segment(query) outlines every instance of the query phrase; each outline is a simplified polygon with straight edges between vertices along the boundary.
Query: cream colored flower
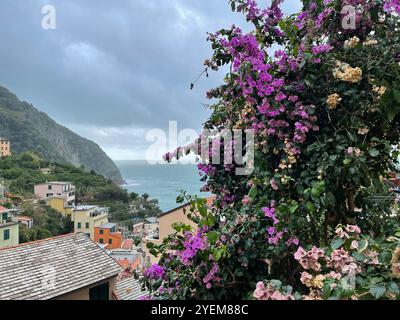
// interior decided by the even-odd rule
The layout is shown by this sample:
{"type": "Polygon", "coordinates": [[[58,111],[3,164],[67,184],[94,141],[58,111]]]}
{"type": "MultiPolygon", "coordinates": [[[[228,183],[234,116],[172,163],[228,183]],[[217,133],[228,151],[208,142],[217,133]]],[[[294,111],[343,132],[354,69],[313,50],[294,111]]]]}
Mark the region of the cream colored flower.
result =
{"type": "Polygon", "coordinates": [[[392,267],[391,269],[393,277],[400,279],[400,247],[397,247],[393,254],[392,260],[391,261],[392,267]]]}
{"type": "Polygon", "coordinates": [[[362,77],[362,69],[358,67],[354,68],[347,64],[348,63],[343,63],[339,61],[336,62],[337,66],[333,71],[333,76],[337,79],[339,79],[346,82],[356,83],[360,81],[362,77]]]}
{"type": "Polygon", "coordinates": [[[347,49],[353,48],[359,44],[360,40],[358,37],[355,36],[345,41],[344,46],[347,49]]]}
{"type": "Polygon", "coordinates": [[[324,276],[320,274],[321,275],[318,275],[311,281],[312,287],[322,289],[324,287],[324,283],[323,281],[325,280],[325,276],[324,276]]]}
{"type": "Polygon", "coordinates": [[[379,98],[383,96],[386,92],[387,88],[384,86],[379,86],[381,87],[374,85],[372,91],[377,94],[379,98]]]}
{"type": "Polygon", "coordinates": [[[337,106],[342,100],[342,99],[339,94],[335,93],[330,95],[329,95],[327,99],[327,103],[329,107],[329,109],[335,109],[337,106]]]}
{"type": "Polygon", "coordinates": [[[365,135],[369,133],[369,129],[367,128],[359,128],[358,130],[358,134],[361,135],[365,135]]]}
{"type": "Polygon", "coordinates": [[[367,39],[363,44],[363,46],[372,46],[378,44],[378,41],[374,39],[367,39]]]}

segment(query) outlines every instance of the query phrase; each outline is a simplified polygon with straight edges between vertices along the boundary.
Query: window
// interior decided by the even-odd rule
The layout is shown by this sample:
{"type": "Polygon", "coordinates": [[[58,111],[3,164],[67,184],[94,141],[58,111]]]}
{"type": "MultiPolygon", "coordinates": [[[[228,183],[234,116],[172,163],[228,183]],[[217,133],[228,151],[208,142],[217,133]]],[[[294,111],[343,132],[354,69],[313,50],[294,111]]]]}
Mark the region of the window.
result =
{"type": "Polygon", "coordinates": [[[89,299],[92,300],[109,300],[109,283],[106,283],[90,289],[89,292],[89,299]]]}
{"type": "Polygon", "coordinates": [[[4,240],[9,240],[10,238],[10,231],[11,230],[7,229],[5,230],[4,231],[4,240]]]}
{"type": "Polygon", "coordinates": [[[82,223],[78,222],[77,227],[79,229],[81,229],[81,224],[82,223]]]}
{"type": "Polygon", "coordinates": [[[99,239],[100,244],[104,244],[104,239],[100,238],[102,239],[99,239]]]}
{"type": "Polygon", "coordinates": [[[101,228],[99,232],[102,236],[104,234],[104,230],[102,229],[101,228]]]}
{"type": "Polygon", "coordinates": [[[48,185],[48,190],[52,190],[52,185],[48,185]]]}
{"type": "Polygon", "coordinates": [[[109,239],[108,242],[110,244],[112,244],[112,239],[109,239]]]}
{"type": "Polygon", "coordinates": [[[90,226],[91,225],[87,222],[85,226],[87,230],[90,226]]]}

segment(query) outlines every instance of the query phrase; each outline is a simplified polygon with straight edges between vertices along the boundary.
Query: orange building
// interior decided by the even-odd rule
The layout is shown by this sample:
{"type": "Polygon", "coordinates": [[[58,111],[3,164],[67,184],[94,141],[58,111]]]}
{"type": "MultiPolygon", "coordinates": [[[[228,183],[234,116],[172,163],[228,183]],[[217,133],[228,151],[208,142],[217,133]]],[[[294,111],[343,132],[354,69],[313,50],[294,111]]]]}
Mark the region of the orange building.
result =
{"type": "Polygon", "coordinates": [[[105,247],[109,250],[122,248],[121,247],[123,240],[122,234],[121,232],[117,232],[117,225],[114,223],[107,223],[100,226],[96,226],[94,229],[94,241],[98,243],[106,245],[105,247]]]}
{"type": "Polygon", "coordinates": [[[11,150],[10,141],[8,139],[2,138],[0,136],[0,157],[6,157],[11,156],[11,150]]]}

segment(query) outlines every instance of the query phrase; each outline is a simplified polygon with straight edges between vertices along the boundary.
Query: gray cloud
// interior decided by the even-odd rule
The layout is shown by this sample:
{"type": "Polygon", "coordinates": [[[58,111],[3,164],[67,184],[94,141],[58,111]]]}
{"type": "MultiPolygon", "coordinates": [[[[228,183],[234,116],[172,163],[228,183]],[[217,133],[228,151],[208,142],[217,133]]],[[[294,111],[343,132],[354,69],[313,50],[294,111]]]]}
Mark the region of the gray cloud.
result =
{"type": "MultiPolygon", "coordinates": [[[[143,139],[148,128],[167,128],[169,120],[177,120],[181,129],[192,128],[199,130],[209,112],[202,107],[202,102],[206,102],[205,93],[208,89],[218,85],[224,74],[210,74],[210,78],[201,79],[193,91],[189,90],[190,82],[202,71],[202,62],[212,54],[206,39],[206,32],[212,32],[232,24],[243,25],[243,17],[231,12],[226,0],[122,0],[118,1],[98,0],[2,0],[0,4],[0,36],[2,43],[0,50],[0,83],[16,93],[21,98],[30,102],[62,124],[97,142],[114,158],[140,158],[148,143],[143,139]],[[49,31],[41,29],[41,9],[44,4],[53,4],[57,11],[57,29],[49,31]]],[[[297,11],[301,5],[291,0],[286,10],[297,11]]]]}

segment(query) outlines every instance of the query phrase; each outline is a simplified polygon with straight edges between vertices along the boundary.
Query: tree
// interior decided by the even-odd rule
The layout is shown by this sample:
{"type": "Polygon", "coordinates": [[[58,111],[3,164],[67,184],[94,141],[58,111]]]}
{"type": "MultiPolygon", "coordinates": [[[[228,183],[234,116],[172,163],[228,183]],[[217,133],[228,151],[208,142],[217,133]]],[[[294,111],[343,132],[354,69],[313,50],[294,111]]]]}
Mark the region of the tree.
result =
{"type": "MultiPolygon", "coordinates": [[[[367,251],[350,253],[350,243],[337,236],[338,230],[356,242],[368,240],[343,229],[352,230],[359,224],[365,235],[370,234],[376,238],[392,235],[398,231],[398,217],[389,217],[390,203],[378,208],[370,205],[371,190],[388,191],[382,179],[395,167],[400,136],[400,42],[398,1],[360,0],[303,1],[304,9],[298,14],[285,17],[280,8],[281,0],[273,1],[271,7],[262,10],[254,0],[229,0],[232,10],[243,13],[255,29],[246,34],[236,26],[208,35],[215,55],[205,63],[207,69],[217,70],[227,64],[230,68],[223,85],[209,92],[208,96],[217,101],[211,108],[213,112],[204,129],[253,129],[255,133],[255,171],[249,176],[236,176],[233,166],[209,162],[199,165],[209,190],[217,195],[213,210],[208,212],[204,200],[192,198],[190,216],[199,226],[198,231],[182,225],[176,225],[176,233],[159,246],[149,245],[152,252],[161,256],[160,264],[147,270],[147,284],[157,288],[156,294],[181,299],[200,298],[221,299],[246,298],[263,278],[271,280],[266,284],[259,283],[258,290],[274,290],[275,297],[292,298],[291,287],[299,291],[301,296],[307,293],[306,279],[299,279],[302,266],[295,258],[301,256],[303,248],[314,247],[310,254],[339,250],[344,250],[350,261],[356,263],[357,255],[367,251]],[[342,21],[349,18],[341,13],[345,5],[353,5],[355,10],[355,28],[349,30],[342,21]],[[321,245],[327,248],[334,239],[333,249],[318,249],[321,245]]],[[[399,285],[390,271],[390,261],[385,258],[385,269],[393,287],[399,285]]],[[[166,156],[167,161],[195,148],[181,148],[166,156]]],[[[367,282],[362,291],[352,290],[354,297],[361,297],[372,282],[367,282]]],[[[223,145],[219,139],[209,141],[210,145],[223,145]]],[[[314,298],[322,297],[321,288],[317,288],[314,298]]],[[[222,157],[232,152],[229,148],[224,148],[222,157]]],[[[332,293],[336,298],[343,293],[332,293]]]]}

